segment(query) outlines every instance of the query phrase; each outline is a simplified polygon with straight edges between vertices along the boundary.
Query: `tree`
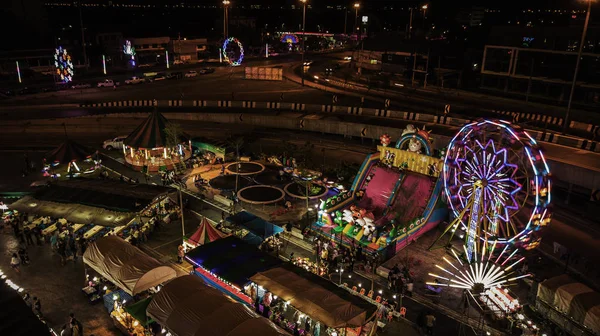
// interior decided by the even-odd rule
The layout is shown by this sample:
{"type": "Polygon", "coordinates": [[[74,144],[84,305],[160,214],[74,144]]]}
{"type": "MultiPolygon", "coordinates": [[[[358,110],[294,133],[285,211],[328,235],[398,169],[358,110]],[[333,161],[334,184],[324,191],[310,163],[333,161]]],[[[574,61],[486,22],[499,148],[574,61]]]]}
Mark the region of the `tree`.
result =
{"type": "Polygon", "coordinates": [[[171,122],[168,122],[165,128],[166,138],[166,144],[168,148],[173,148],[180,144],[182,134],[183,134],[182,128],[180,124],[171,122]]]}

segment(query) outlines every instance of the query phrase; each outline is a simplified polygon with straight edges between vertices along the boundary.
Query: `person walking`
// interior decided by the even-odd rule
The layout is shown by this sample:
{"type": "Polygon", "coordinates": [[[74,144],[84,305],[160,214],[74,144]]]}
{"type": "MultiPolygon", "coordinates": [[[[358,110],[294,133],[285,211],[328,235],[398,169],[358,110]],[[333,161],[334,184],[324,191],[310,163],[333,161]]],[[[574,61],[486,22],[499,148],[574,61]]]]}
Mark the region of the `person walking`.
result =
{"type": "Polygon", "coordinates": [[[25,227],[23,231],[26,239],[26,243],[29,245],[34,245],[34,242],[33,242],[31,229],[29,227],[25,227]]]}
{"type": "Polygon", "coordinates": [[[65,242],[61,239],[59,239],[57,245],[57,251],[59,255],[61,261],[61,265],[62,267],[65,263],[66,259],[66,249],[65,242]]]}
{"type": "Polygon", "coordinates": [[[177,254],[178,258],[178,263],[181,264],[183,263],[183,260],[185,255],[185,251],[183,245],[179,245],[177,254]]]}
{"type": "Polygon", "coordinates": [[[51,236],[50,241],[51,245],[51,249],[54,251],[57,251],[58,247],[59,240],[58,242],[59,235],[58,231],[55,231],[53,235],[51,236]]]}
{"type": "Polygon", "coordinates": [[[20,262],[18,258],[17,253],[13,253],[10,264],[13,269],[18,273],[20,274],[20,262]]]}
{"type": "Polygon", "coordinates": [[[74,263],[75,262],[77,261],[77,249],[75,239],[72,233],[70,233],[68,237],[68,247],[72,255],[74,263]]]}
{"type": "Polygon", "coordinates": [[[433,335],[433,329],[435,325],[436,319],[432,311],[429,311],[427,315],[425,316],[426,328],[426,334],[429,335],[433,335]]]}
{"type": "Polygon", "coordinates": [[[35,314],[41,317],[43,317],[43,315],[41,311],[41,302],[38,297],[34,297],[33,300],[33,310],[35,314]]]}

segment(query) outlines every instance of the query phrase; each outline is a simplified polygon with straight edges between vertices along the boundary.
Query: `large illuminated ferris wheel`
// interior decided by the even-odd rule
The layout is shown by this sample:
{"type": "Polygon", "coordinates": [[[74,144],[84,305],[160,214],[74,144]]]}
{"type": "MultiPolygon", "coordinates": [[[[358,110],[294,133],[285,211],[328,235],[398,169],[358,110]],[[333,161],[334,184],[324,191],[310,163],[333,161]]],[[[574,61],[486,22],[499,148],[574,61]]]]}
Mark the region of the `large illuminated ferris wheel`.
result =
{"type": "Polygon", "coordinates": [[[441,236],[451,231],[450,240],[456,231],[464,231],[466,256],[468,260],[479,253],[484,246],[513,244],[517,247],[532,248],[539,244],[536,232],[548,224],[551,216],[549,208],[551,183],[550,172],[542,151],[535,140],[524,130],[505,121],[491,120],[482,120],[466,124],[450,142],[444,161],[443,174],[445,195],[454,218],[441,236]]]}

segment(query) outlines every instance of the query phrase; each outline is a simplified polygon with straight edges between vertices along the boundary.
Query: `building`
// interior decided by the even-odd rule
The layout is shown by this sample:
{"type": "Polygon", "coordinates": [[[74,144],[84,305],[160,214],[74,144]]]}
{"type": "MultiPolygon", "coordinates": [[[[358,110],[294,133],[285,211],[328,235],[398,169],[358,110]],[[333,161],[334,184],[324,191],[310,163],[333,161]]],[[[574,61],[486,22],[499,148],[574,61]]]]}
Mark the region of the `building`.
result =
{"type": "Polygon", "coordinates": [[[165,63],[166,53],[167,51],[172,52],[169,49],[171,38],[167,36],[163,37],[132,38],[127,39],[131,41],[131,45],[135,47],[137,63],[139,65],[157,63],[165,63]]]}
{"type": "Polygon", "coordinates": [[[123,47],[124,41],[122,32],[108,32],[106,33],[100,33],[96,34],[96,43],[101,49],[104,55],[113,59],[118,60],[123,60],[123,47]]]}
{"type": "Polygon", "coordinates": [[[173,51],[174,60],[179,60],[185,62],[194,62],[205,59],[208,54],[208,40],[205,38],[190,39],[184,38],[178,38],[176,39],[172,39],[169,44],[169,49],[173,51]]]}

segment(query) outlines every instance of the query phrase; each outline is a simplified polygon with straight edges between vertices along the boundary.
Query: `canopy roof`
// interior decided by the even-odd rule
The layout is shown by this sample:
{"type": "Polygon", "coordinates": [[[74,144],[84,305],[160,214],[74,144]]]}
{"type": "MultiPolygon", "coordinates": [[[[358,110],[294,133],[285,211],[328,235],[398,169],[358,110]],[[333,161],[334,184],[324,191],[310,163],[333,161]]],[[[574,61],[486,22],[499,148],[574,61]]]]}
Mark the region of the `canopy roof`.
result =
{"type": "Polygon", "coordinates": [[[21,212],[43,216],[47,216],[57,218],[64,218],[73,223],[84,224],[92,223],[98,225],[111,227],[125,225],[129,223],[135,216],[135,212],[117,212],[101,208],[78,204],[68,203],[62,203],[39,200],[31,196],[27,196],[11,204],[10,208],[21,212]]]}
{"type": "Polygon", "coordinates": [[[591,329],[595,334],[600,333],[600,293],[596,292],[585,285],[576,281],[565,274],[563,275],[548,279],[541,283],[538,288],[537,297],[552,307],[565,314],[575,321],[591,329]]]}
{"type": "Polygon", "coordinates": [[[283,228],[282,228],[259,217],[251,213],[244,211],[240,212],[227,218],[227,221],[239,226],[242,226],[255,235],[264,239],[279,233],[283,232],[283,228]]]}
{"type": "Polygon", "coordinates": [[[266,270],[277,266],[283,263],[280,259],[263,252],[254,246],[247,243],[234,236],[230,236],[195,248],[186,254],[188,259],[234,284],[241,288],[248,282],[250,277],[260,271],[266,270]]]}
{"type": "Polygon", "coordinates": [[[162,148],[167,146],[167,134],[165,130],[168,121],[161,113],[156,110],[154,110],[143,123],[138,126],[124,141],[125,145],[135,148],[144,148],[148,149],[157,148],[162,148]]]}
{"type": "Polygon", "coordinates": [[[223,336],[276,336],[288,334],[269,320],[259,316],[245,305],[238,303],[223,295],[216,289],[205,285],[199,277],[186,275],[175,279],[163,287],[161,291],[155,295],[147,309],[147,314],[158,323],[164,326],[174,334],[180,336],[216,335],[223,336]]]}
{"type": "Polygon", "coordinates": [[[188,242],[195,245],[203,245],[228,236],[226,234],[214,228],[207,219],[206,217],[203,217],[197,230],[193,235],[188,238],[188,242]]]}
{"type": "Polygon", "coordinates": [[[76,180],[61,182],[53,184],[48,187],[42,187],[34,194],[35,199],[43,201],[50,201],[62,203],[75,203],[100,208],[117,211],[128,212],[136,212],[141,210],[150,204],[156,198],[163,195],[167,195],[172,189],[164,187],[141,184],[131,184],[119,181],[109,181],[93,179],[81,179],[76,180]]]}
{"type": "Polygon", "coordinates": [[[91,243],[84,254],[83,259],[85,263],[101,275],[131,295],[135,295],[148,289],[168,281],[176,277],[175,270],[167,266],[163,266],[160,262],[144,253],[136,247],[115,236],[106,236],[91,243]]]}
{"type": "Polygon", "coordinates": [[[356,327],[363,326],[371,315],[376,311],[376,306],[367,302],[326,280],[293,265],[284,265],[258,273],[250,278],[251,280],[291,304],[300,311],[330,327],[336,328],[343,327],[356,327]]]}
{"type": "Polygon", "coordinates": [[[153,298],[149,297],[145,299],[125,307],[125,311],[131,315],[135,319],[145,326],[146,326],[154,321],[147,317],[146,310],[152,299],[153,298]]]}
{"type": "Polygon", "coordinates": [[[60,145],[55,149],[47,153],[44,157],[49,162],[58,162],[62,164],[67,164],[73,161],[82,161],[89,157],[94,151],[87,148],[79,144],[72,140],[68,139],[60,145]]]}
{"type": "Polygon", "coordinates": [[[19,293],[8,286],[3,279],[0,283],[0,307],[4,307],[0,311],[0,335],[22,336],[36,335],[43,336],[51,334],[48,326],[39,320],[37,316],[33,313],[31,308],[27,306],[21,295],[25,293],[19,293]]]}

